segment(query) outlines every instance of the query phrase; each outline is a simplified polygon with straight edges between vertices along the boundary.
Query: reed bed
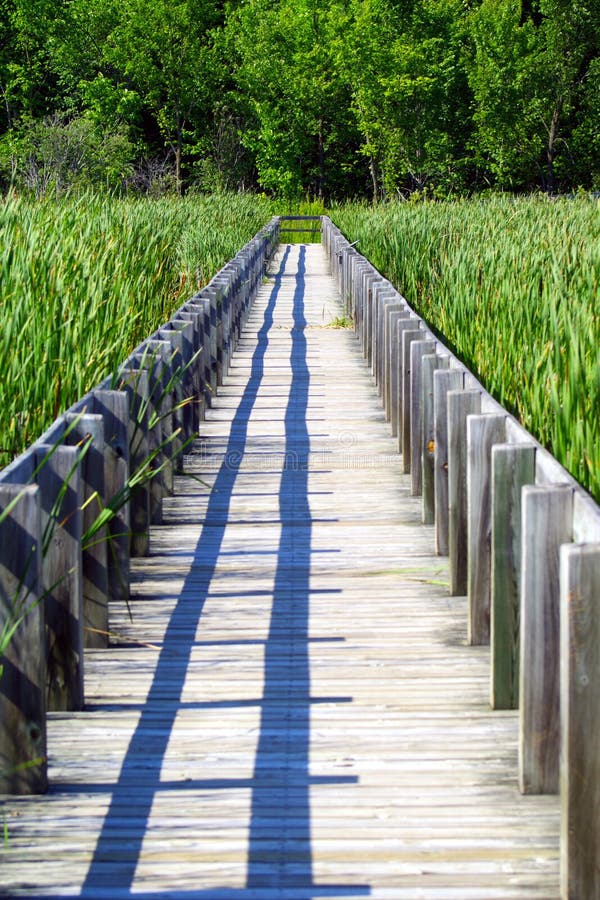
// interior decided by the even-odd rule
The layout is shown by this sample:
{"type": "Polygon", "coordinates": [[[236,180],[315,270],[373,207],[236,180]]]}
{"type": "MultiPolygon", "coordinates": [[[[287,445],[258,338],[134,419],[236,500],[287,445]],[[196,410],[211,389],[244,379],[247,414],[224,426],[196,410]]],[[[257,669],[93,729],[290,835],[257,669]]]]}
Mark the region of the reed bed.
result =
{"type": "Polygon", "coordinates": [[[495,198],[480,200],[416,204],[404,203],[372,207],[354,204],[336,208],[330,214],[350,241],[359,241],[358,249],[394,283],[416,310],[487,387],[599,502],[600,499],[600,205],[591,199],[495,198]]]}
{"type": "Polygon", "coordinates": [[[271,207],[266,199],[237,195],[149,200],[122,200],[98,196],[36,202],[20,198],[7,198],[0,208],[0,321],[3,329],[0,345],[0,469],[38,437],[62,411],[111,372],[149,334],[168,319],[174,310],[205,283],[271,218],[271,207]]]}

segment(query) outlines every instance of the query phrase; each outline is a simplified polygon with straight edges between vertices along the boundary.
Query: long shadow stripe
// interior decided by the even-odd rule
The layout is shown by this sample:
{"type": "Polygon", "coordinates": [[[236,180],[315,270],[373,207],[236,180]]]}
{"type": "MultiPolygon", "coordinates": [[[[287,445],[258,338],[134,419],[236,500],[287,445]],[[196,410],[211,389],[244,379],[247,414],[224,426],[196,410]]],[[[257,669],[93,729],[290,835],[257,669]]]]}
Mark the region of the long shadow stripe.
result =
{"type": "Polygon", "coordinates": [[[246,445],[248,424],[264,374],[264,361],[269,341],[268,336],[273,323],[273,315],[290,251],[287,247],[264,315],[252,361],[250,376],[232,422],[227,448],[210,496],[205,522],[193,556],[203,564],[199,571],[193,569],[179,599],[169,621],[146,702],[127,750],[118,781],[113,788],[111,801],[80,896],[95,898],[98,892],[111,887],[120,890],[131,890],[140,856],[148,819],[156,793],[161,787],[161,769],[180,703],[196,632],[189,622],[189,592],[193,591],[197,622],[200,618],[216,567],[226,528],[225,504],[228,509],[246,445]],[[129,801],[135,809],[137,826],[116,858],[115,849],[124,807],[129,801]],[[143,776],[145,787],[141,789],[130,782],[143,776]],[[208,525],[215,520],[219,525],[208,525]],[[165,711],[165,702],[171,703],[165,711]]]}

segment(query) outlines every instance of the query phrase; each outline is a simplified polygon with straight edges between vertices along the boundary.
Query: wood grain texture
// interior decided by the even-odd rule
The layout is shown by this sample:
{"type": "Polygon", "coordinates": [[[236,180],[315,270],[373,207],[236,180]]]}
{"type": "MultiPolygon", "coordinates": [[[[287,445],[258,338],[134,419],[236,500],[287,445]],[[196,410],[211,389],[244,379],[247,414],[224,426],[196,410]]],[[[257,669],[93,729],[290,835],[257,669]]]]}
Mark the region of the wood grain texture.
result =
{"type": "Polygon", "coordinates": [[[422,469],[422,491],[423,503],[422,520],[424,524],[431,525],[435,523],[435,477],[434,473],[435,461],[435,427],[434,404],[434,372],[439,369],[449,369],[449,357],[432,354],[423,358],[422,401],[422,417],[423,421],[421,449],[422,469]]]}
{"type": "Polygon", "coordinates": [[[0,571],[0,629],[10,628],[20,622],[0,660],[3,669],[0,683],[0,792],[19,794],[43,793],[47,788],[46,739],[46,663],[45,654],[41,536],[41,507],[39,486],[1,485],[0,490],[0,571]]]}
{"type": "Polygon", "coordinates": [[[51,792],[47,798],[5,803],[10,842],[0,853],[3,891],[16,896],[165,897],[183,900],[301,900],[368,896],[374,900],[558,900],[558,803],[555,797],[521,797],[517,783],[517,714],[490,712],[488,701],[489,650],[465,647],[466,600],[448,596],[448,563],[435,556],[433,528],[421,525],[421,501],[413,496],[353,330],[328,327],[342,309],[320,246],[282,248],[248,318],[224,382],[171,496],[164,500],[162,525],[151,528],[150,556],[132,560],[132,622],[124,607],[111,606],[112,647],[91,651],[86,666],[88,708],[75,715],[53,713],[49,725],[51,792]]]}
{"type": "Polygon", "coordinates": [[[562,741],[560,766],[561,818],[561,879],[563,896],[570,898],[600,898],[600,824],[598,813],[600,806],[600,721],[598,715],[598,697],[600,693],[600,615],[596,601],[600,594],[600,543],[583,546],[566,545],[561,548],[561,667],[560,680],[562,741]]]}
{"type": "Polygon", "coordinates": [[[493,709],[518,709],[519,679],[521,554],[521,498],[523,485],[535,483],[535,445],[499,444],[492,448],[492,474],[491,479],[492,505],[491,560],[491,647],[490,702],[493,709]]]}
{"type": "Polygon", "coordinates": [[[434,483],[435,505],[435,543],[437,556],[449,556],[449,516],[448,493],[448,406],[447,399],[449,391],[462,389],[464,382],[464,374],[462,370],[453,369],[448,371],[441,371],[434,373],[434,483]]]}
{"type": "MultiPolygon", "coordinates": [[[[68,444],[78,446],[89,445],[81,464],[83,507],[82,529],[84,533],[91,527],[101,512],[107,499],[105,491],[105,459],[104,420],[101,415],[92,414],[76,415],[67,412],[66,422],[72,426],[66,438],[68,444]]],[[[106,528],[101,528],[82,550],[83,631],[84,647],[102,647],[108,644],[108,605],[109,601],[106,528]]]]}
{"type": "Polygon", "coordinates": [[[82,555],[81,551],[83,488],[80,451],[74,447],[40,445],[36,453],[36,466],[40,467],[36,479],[40,489],[41,523],[43,537],[43,580],[46,591],[43,604],[45,627],[45,646],[42,652],[46,653],[47,709],[57,710],[82,709],[84,705],[84,653],[82,555]]]}
{"type": "Polygon", "coordinates": [[[522,507],[520,682],[519,706],[520,710],[519,771],[520,790],[525,793],[558,793],[559,784],[560,709],[559,705],[560,613],[560,545],[571,542],[572,528],[572,487],[559,485],[544,487],[529,485],[523,488],[522,507]]]}
{"type": "Polygon", "coordinates": [[[491,490],[492,478],[491,455],[493,446],[505,440],[505,415],[486,414],[467,417],[467,518],[468,540],[467,589],[469,613],[468,639],[471,644],[488,644],[490,639],[491,565],[491,490]]]}
{"type": "Polygon", "coordinates": [[[401,360],[402,387],[400,396],[401,404],[401,411],[398,418],[402,423],[399,435],[399,446],[401,451],[403,466],[403,473],[409,474],[411,470],[411,346],[413,342],[425,340],[426,335],[419,327],[416,319],[410,327],[399,332],[399,339],[402,345],[401,360]]]}
{"type": "Polygon", "coordinates": [[[423,357],[435,352],[435,340],[419,340],[410,345],[411,362],[410,367],[410,452],[411,492],[413,496],[422,496],[422,454],[423,432],[423,399],[422,395],[423,373],[423,357]]]}
{"type": "Polygon", "coordinates": [[[447,395],[448,423],[448,539],[451,579],[451,595],[466,595],[468,583],[468,504],[467,481],[467,419],[469,415],[478,415],[481,410],[481,392],[477,390],[449,391],[447,395]]]}

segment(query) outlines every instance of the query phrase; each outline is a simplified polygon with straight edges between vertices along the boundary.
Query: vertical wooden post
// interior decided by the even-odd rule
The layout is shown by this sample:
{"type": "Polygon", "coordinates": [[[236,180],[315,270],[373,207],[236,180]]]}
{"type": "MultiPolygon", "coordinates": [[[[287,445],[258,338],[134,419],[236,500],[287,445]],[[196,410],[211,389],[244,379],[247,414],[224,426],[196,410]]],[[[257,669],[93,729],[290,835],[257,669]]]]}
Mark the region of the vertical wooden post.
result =
{"type": "MultiPolygon", "coordinates": [[[[148,403],[149,385],[148,372],[143,370],[127,368],[120,371],[120,389],[127,393],[130,411],[128,434],[130,461],[130,474],[134,477],[147,463],[149,453],[148,430],[148,403]]],[[[150,490],[148,480],[144,478],[141,482],[132,487],[130,502],[130,523],[131,527],[130,556],[147,556],[149,552],[150,500],[150,490]]]]}
{"type": "Polygon", "coordinates": [[[562,740],[560,766],[561,820],[561,877],[562,897],[574,900],[578,898],[600,898],[600,706],[600,606],[600,544],[568,545],[561,547],[560,694],[562,740]]]}
{"type": "Polygon", "coordinates": [[[447,401],[448,393],[452,390],[461,390],[464,384],[464,370],[451,369],[453,370],[434,372],[434,483],[435,505],[435,540],[436,554],[442,556],[449,556],[449,537],[448,462],[448,405],[447,401]]]}
{"type": "Polygon", "coordinates": [[[192,301],[195,307],[199,309],[203,315],[202,336],[202,347],[201,366],[204,394],[204,399],[206,408],[211,408],[213,392],[216,388],[216,378],[213,385],[212,347],[211,308],[210,300],[201,294],[194,297],[192,301]]]}
{"type": "Polygon", "coordinates": [[[389,405],[389,414],[392,436],[397,438],[399,426],[398,420],[399,410],[399,390],[401,383],[400,361],[401,349],[398,336],[400,323],[410,321],[410,314],[408,310],[401,310],[391,314],[391,321],[390,338],[391,342],[390,351],[390,369],[388,375],[389,405]]]}
{"type": "Polygon", "coordinates": [[[173,411],[174,426],[181,428],[184,441],[194,435],[194,417],[192,407],[194,391],[189,368],[189,364],[193,354],[193,324],[172,320],[159,330],[158,334],[160,339],[169,341],[175,353],[173,361],[174,371],[177,378],[176,390],[181,399],[173,411]]]}
{"type": "MultiPolygon", "coordinates": [[[[108,643],[108,584],[107,561],[107,533],[105,527],[98,530],[86,546],[82,548],[84,647],[105,647],[108,643]]],[[[104,476],[105,460],[104,422],[102,416],[91,414],[78,416],[67,412],[64,420],[73,426],[66,439],[68,445],[82,445],[89,440],[90,444],[81,465],[84,505],[82,527],[84,535],[90,530],[103,508],[106,501],[104,476]]]]}
{"type": "Polygon", "coordinates": [[[40,502],[38,486],[0,485],[0,619],[0,629],[8,629],[19,617],[24,616],[0,658],[3,669],[0,679],[0,793],[21,794],[44,793],[47,789],[46,738],[46,682],[40,502]]]}
{"type": "Polygon", "coordinates": [[[44,599],[46,634],[47,707],[51,710],[82,710],[84,705],[84,650],[82,557],[81,552],[83,489],[79,449],[75,447],[40,445],[36,450],[36,466],[40,466],[36,479],[40,488],[41,522],[44,548],[43,575],[46,594],[44,599]]]}
{"type": "Polygon", "coordinates": [[[519,785],[522,793],[557,793],[559,785],[559,610],[560,602],[559,579],[559,552],[561,544],[571,542],[573,489],[564,485],[523,487],[522,507],[521,639],[520,652],[520,695],[519,785]]]}
{"type": "Polygon", "coordinates": [[[386,291],[380,294],[377,315],[377,354],[375,375],[378,394],[382,399],[382,404],[385,410],[385,397],[384,386],[385,372],[387,364],[385,334],[385,330],[387,315],[387,309],[396,306],[400,306],[397,302],[397,295],[393,289],[389,287],[386,291]]]}
{"type": "Polygon", "coordinates": [[[435,341],[430,339],[413,341],[410,345],[410,407],[409,411],[410,451],[411,490],[412,496],[420,496],[422,492],[422,451],[423,417],[422,375],[423,357],[435,352],[435,341]]]}
{"type": "Polygon", "coordinates": [[[397,409],[395,414],[397,423],[398,453],[402,453],[403,409],[403,384],[404,378],[403,353],[404,349],[403,338],[404,331],[418,331],[421,336],[425,336],[418,328],[418,320],[412,317],[409,312],[409,317],[400,319],[397,323],[397,345],[396,349],[397,363],[397,379],[395,388],[397,409]]]}
{"type": "Polygon", "coordinates": [[[422,341],[425,336],[424,332],[418,328],[415,320],[412,328],[402,330],[400,338],[402,347],[401,354],[401,371],[402,375],[401,402],[401,413],[399,413],[399,447],[403,460],[403,472],[406,474],[410,473],[411,461],[411,427],[410,423],[411,411],[411,351],[410,346],[413,341],[422,341]]]}
{"type": "Polygon", "coordinates": [[[498,444],[492,448],[492,513],[491,536],[491,649],[490,702],[493,709],[516,709],[518,705],[519,683],[519,643],[521,560],[521,497],[523,485],[535,483],[535,446],[531,444],[498,444]]]}
{"type": "Polygon", "coordinates": [[[154,524],[162,524],[162,499],[168,492],[167,479],[165,468],[167,453],[162,449],[163,441],[171,431],[170,400],[164,389],[164,384],[170,364],[161,359],[161,345],[169,342],[147,341],[143,352],[134,354],[130,359],[131,363],[147,373],[148,387],[148,420],[147,427],[148,453],[154,457],[149,466],[152,476],[148,485],[150,505],[150,522],[154,524]]]}
{"type": "Polygon", "coordinates": [[[173,408],[182,398],[180,386],[173,383],[173,361],[177,353],[169,341],[150,339],[144,344],[156,357],[155,375],[157,380],[153,386],[149,381],[150,404],[160,419],[160,433],[163,446],[157,463],[162,467],[161,482],[164,495],[172,495],[174,488],[174,474],[183,444],[183,439],[181,433],[174,433],[175,422],[173,408]]]}
{"type": "Polygon", "coordinates": [[[199,431],[200,423],[205,417],[204,388],[203,368],[204,364],[203,357],[203,343],[204,339],[203,330],[204,315],[202,310],[188,303],[185,308],[178,314],[178,318],[193,323],[193,350],[195,358],[191,368],[191,375],[194,393],[193,407],[194,411],[194,432],[199,431]]]}
{"type": "Polygon", "coordinates": [[[422,365],[422,436],[421,449],[422,471],[422,491],[423,499],[422,518],[423,524],[434,524],[435,518],[435,480],[434,476],[435,446],[434,388],[434,372],[439,369],[449,369],[449,357],[431,354],[423,356],[422,365]]]}
{"type": "Polygon", "coordinates": [[[451,576],[451,594],[455,596],[467,594],[468,544],[467,460],[467,416],[479,414],[481,409],[481,392],[477,390],[449,391],[447,396],[448,408],[448,522],[449,553],[451,576]]]}
{"type": "Polygon", "coordinates": [[[129,598],[130,568],[129,538],[130,532],[130,505],[127,496],[127,487],[130,467],[128,434],[129,420],[129,400],[126,391],[96,390],[92,392],[93,404],[93,413],[102,416],[104,423],[104,435],[106,447],[105,462],[105,492],[108,501],[120,498],[113,511],[113,516],[108,526],[107,570],[109,599],[127,603],[129,598]]]}
{"type": "Polygon", "coordinates": [[[397,366],[397,322],[399,317],[408,315],[402,304],[395,302],[385,305],[384,346],[384,356],[382,380],[382,388],[383,404],[386,420],[391,423],[394,417],[391,410],[392,378],[397,366]],[[396,347],[394,342],[396,338],[396,347]]]}
{"type": "Polygon", "coordinates": [[[501,414],[467,416],[467,532],[468,548],[467,571],[468,617],[468,642],[473,645],[484,645],[490,642],[491,569],[491,460],[492,446],[506,440],[506,416],[501,414]]]}

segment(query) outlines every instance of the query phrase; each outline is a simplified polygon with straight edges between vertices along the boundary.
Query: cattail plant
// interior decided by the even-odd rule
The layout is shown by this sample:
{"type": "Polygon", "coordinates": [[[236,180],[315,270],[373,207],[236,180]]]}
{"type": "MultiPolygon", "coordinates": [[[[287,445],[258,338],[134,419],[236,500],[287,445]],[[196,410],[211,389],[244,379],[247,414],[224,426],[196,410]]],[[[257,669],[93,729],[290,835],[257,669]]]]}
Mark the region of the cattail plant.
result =
{"type": "Polygon", "coordinates": [[[415,309],[478,377],[489,392],[520,420],[523,424],[595,498],[600,501],[600,204],[587,198],[567,199],[496,197],[456,202],[401,203],[373,207],[353,204],[334,209],[331,217],[351,241],[360,240],[359,250],[396,285],[415,309]]]}

